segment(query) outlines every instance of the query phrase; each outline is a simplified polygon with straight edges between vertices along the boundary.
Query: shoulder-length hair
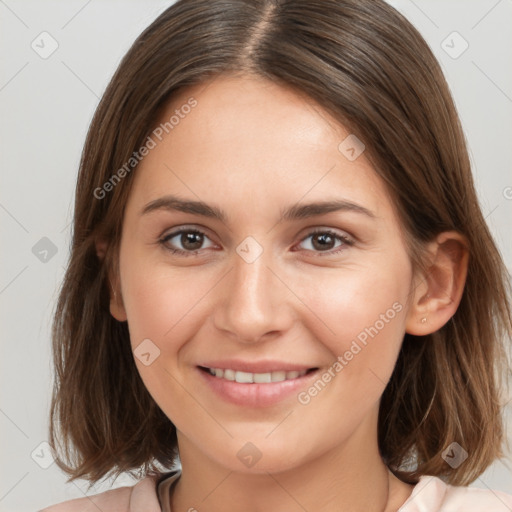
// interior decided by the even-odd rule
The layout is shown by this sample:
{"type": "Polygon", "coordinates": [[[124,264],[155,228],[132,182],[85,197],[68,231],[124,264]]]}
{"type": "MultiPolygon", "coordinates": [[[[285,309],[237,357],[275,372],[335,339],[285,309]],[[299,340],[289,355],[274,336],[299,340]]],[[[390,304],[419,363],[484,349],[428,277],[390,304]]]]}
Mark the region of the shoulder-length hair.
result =
{"type": "Polygon", "coordinates": [[[444,230],[456,230],[467,238],[470,255],[467,279],[461,303],[451,320],[434,334],[418,337],[406,333],[394,372],[382,396],[378,424],[378,443],[383,460],[401,480],[416,484],[421,474],[437,475],[452,484],[465,485],[475,480],[495,459],[503,457],[502,446],[505,441],[501,405],[508,342],[512,326],[508,274],[482,215],[475,190],[464,136],[450,92],[439,65],[424,39],[402,15],[380,0],[179,0],[164,12],[139,36],[120,64],[96,109],[82,155],[76,189],[71,254],[55,313],[52,333],[55,377],[50,416],[50,444],[58,455],[57,464],[74,478],[86,478],[93,483],[109,473],[161,474],[158,465],[169,468],[178,460],[176,429],[151,397],[138,374],[131,349],[127,323],[114,320],[109,311],[109,271],[117,272],[118,251],[124,210],[136,170],[125,166],[151,133],[161,111],[177,91],[228,72],[259,76],[305,94],[366,143],[366,154],[393,197],[406,236],[409,253],[415,268],[422,265],[422,246],[444,230]],[[443,459],[443,451],[457,441],[470,455],[460,467],[452,467],[443,459]],[[110,242],[105,259],[99,260],[94,244],[100,237],[110,242]]]}

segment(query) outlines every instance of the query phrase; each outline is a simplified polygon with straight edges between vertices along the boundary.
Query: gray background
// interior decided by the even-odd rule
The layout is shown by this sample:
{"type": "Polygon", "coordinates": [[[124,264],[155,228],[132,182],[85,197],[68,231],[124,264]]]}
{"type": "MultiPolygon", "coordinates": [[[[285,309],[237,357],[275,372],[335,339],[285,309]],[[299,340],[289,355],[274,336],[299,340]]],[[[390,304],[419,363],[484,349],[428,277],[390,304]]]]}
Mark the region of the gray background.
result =
{"type": "MultiPolygon", "coordinates": [[[[0,209],[2,260],[0,267],[0,309],[2,332],[0,360],[0,427],[1,435],[0,511],[33,511],[48,505],[84,495],[86,482],[65,483],[66,477],[52,462],[51,456],[44,444],[47,438],[47,414],[51,389],[50,334],[51,316],[68,256],[74,187],[80,154],[87,129],[100,96],[123,55],[140,32],[173,1],[158,0],[130,1],[100,0],[78,1],[0,0],[0,140],[1,168],[0,209]],[[59,47],[49,56],[53,44],[59,47]]],[[[512,0],[392,0],[392,4],[404,13],[426,38],[442,65],[455,98],[470,147],[476,181],[483,210],[505,258],[508,268],[512,269],[512,239],[510,232],[512,205],[512,67],[512,0]]],[[[511,457],[497,462],[472,485],[478,487],[489,487],[512,493],[511,457]]],[[[113,482],[107,481],[91,489],[88,495],[110,488],[113,482]]],[[[120,477],[114,487],[134,483],[127,477],[120,477]]],[[[508,420],[508,437],[512,440],[512,422],[508,420]]],[[[512,403],[508,403],[507,416],[510,420],[512,403]]]]}

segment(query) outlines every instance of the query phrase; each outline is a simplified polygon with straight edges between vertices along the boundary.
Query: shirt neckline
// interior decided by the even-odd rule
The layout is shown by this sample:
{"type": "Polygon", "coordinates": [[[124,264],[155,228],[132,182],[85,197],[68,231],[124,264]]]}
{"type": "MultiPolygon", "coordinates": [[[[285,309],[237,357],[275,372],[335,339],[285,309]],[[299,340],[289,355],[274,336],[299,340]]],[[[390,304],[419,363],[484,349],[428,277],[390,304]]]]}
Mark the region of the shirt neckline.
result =
{"type": "MultiPolygon", "coordinates": [[[[407,500],[401,506],[397,512],[419,512],[423,509],[420,508],[421,503],[426,500],[431,500],[435,497],[436,503],[431,505],[438,506],[443,502],[447,486],[442,480],[437,477],[430,475],[422,475],[415,486],[407,500]],[[422,494],[422,500],[418,502],[416,499],[421,492],[422,494]],[[429,485],[432,491],[423,492],[429,485]]],[[[162,476],[157,485],[157,494],[161,512],[172,512],[170,506],[170,496],[173,486],[177,481],[181,475],[181,470],[176,470],[162,476]]],[[[436,507],[431,510],[437,510],[436,507]]]]}
{"type": "Polygon", "coordinates": [[[171,512],[170,505],[170,494],[173,486],[177,481],[181,475],[181,470],[176,470],[170,473],[165,474],[160,480],[157,484],[157,494],[161,512],[171,512]]]}

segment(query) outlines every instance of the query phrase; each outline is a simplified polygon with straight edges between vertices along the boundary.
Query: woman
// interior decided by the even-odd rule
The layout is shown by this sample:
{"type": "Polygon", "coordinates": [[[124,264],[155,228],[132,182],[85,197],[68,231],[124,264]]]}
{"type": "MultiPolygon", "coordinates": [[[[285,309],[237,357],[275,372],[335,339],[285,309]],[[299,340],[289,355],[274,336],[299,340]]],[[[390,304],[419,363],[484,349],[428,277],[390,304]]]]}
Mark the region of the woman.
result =
{"type": "Polygon", "coordinates": [[[145,511],[316,510],[414,511],[512,509],[512,495],[467,487],[502,453],[501,386],[511,320],[506,271],[479,208],[460,122],[439,66],[420,34],[395,10],[380,0],[308,1],[181,0],[165,11],[138,39],[122,61],[97,110],[84,149],[77,186],[72,253],[53,325],[56,378],[50,437],[60,467],[72,476],[95,482],[107,474],[140,471],[138,484],[47,508],[50,512],[88,509],[145,511]]]}

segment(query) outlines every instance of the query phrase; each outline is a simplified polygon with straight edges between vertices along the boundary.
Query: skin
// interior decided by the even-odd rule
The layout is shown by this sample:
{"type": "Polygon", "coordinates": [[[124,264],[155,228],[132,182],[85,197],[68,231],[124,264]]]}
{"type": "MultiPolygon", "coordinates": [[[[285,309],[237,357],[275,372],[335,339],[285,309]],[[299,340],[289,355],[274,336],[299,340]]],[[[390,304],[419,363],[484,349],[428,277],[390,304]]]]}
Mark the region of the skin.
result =
{"type": "MultiPolygon", "coordinates": [[[[133,186],[125,211],[119,257],[119,275],[112,275],[111,315],[128,323],[133,350],[148,337],[161,353],[148,367],[135,358],[140,375],[154,399],[176,427],[183,471],[170,498],[173,512],[186,511],[193,507],[200,511],[339,511],[341,502],[345,511],[395,511],[407,500],[413,488],[397,479],[386,468],[377,449],[377,422],[380,398],[393,371],[405,332],[422,335],[436,331],[453,315],[461,298],[468,263],[463,238],[455,232],[444,233],[425,248],[431,265],[426,275],[414,273],[395,209],[385,187],[363,154],[351,162],[337,148],[350,133],[308,98],[264,80],[247,76],[221,76],[207,85],[190,87],[174,98],[161,117],[164,121],[192,95],[199,103],[143,160],[135,172],[133,186]],[[249,407],[231,404],[218,397],[198,376],[197,365],[206,358],[276,359],[315,366],[325,373],[365,327],[372,325],[397,302],[402,309],[306,406],[299,403],[295,394],[270,407],[249,407]],[[143,206],[167,194],[214,205],[226,212],[227,222],[190,213],[156,210],[141,216],[143,206]],[[279,212],[287,206],[341,198],[371,210],[373,217],[353,211],[338,211],[300,220],[282,220],[279,212]],[[158,240],[184,226],[205,232],[197,252],[176,235],[163,246],[158,240]],[[264,252],[250,264],[235,251],[248,235],[255,239],[264,252]],[[322,249],[310,234],[315,227],[329,229],[353,241],[352,245],[335,238],[322,249]],[[253,467],[246,467],[236,455],[248,441],[255,445],[262,457],[253,467]],[[188,256],[172,254],[169,247],[190,251],[188,256]]],[[[104,254],[107,241],[97,241],[98,257],[104,254]]]]}

